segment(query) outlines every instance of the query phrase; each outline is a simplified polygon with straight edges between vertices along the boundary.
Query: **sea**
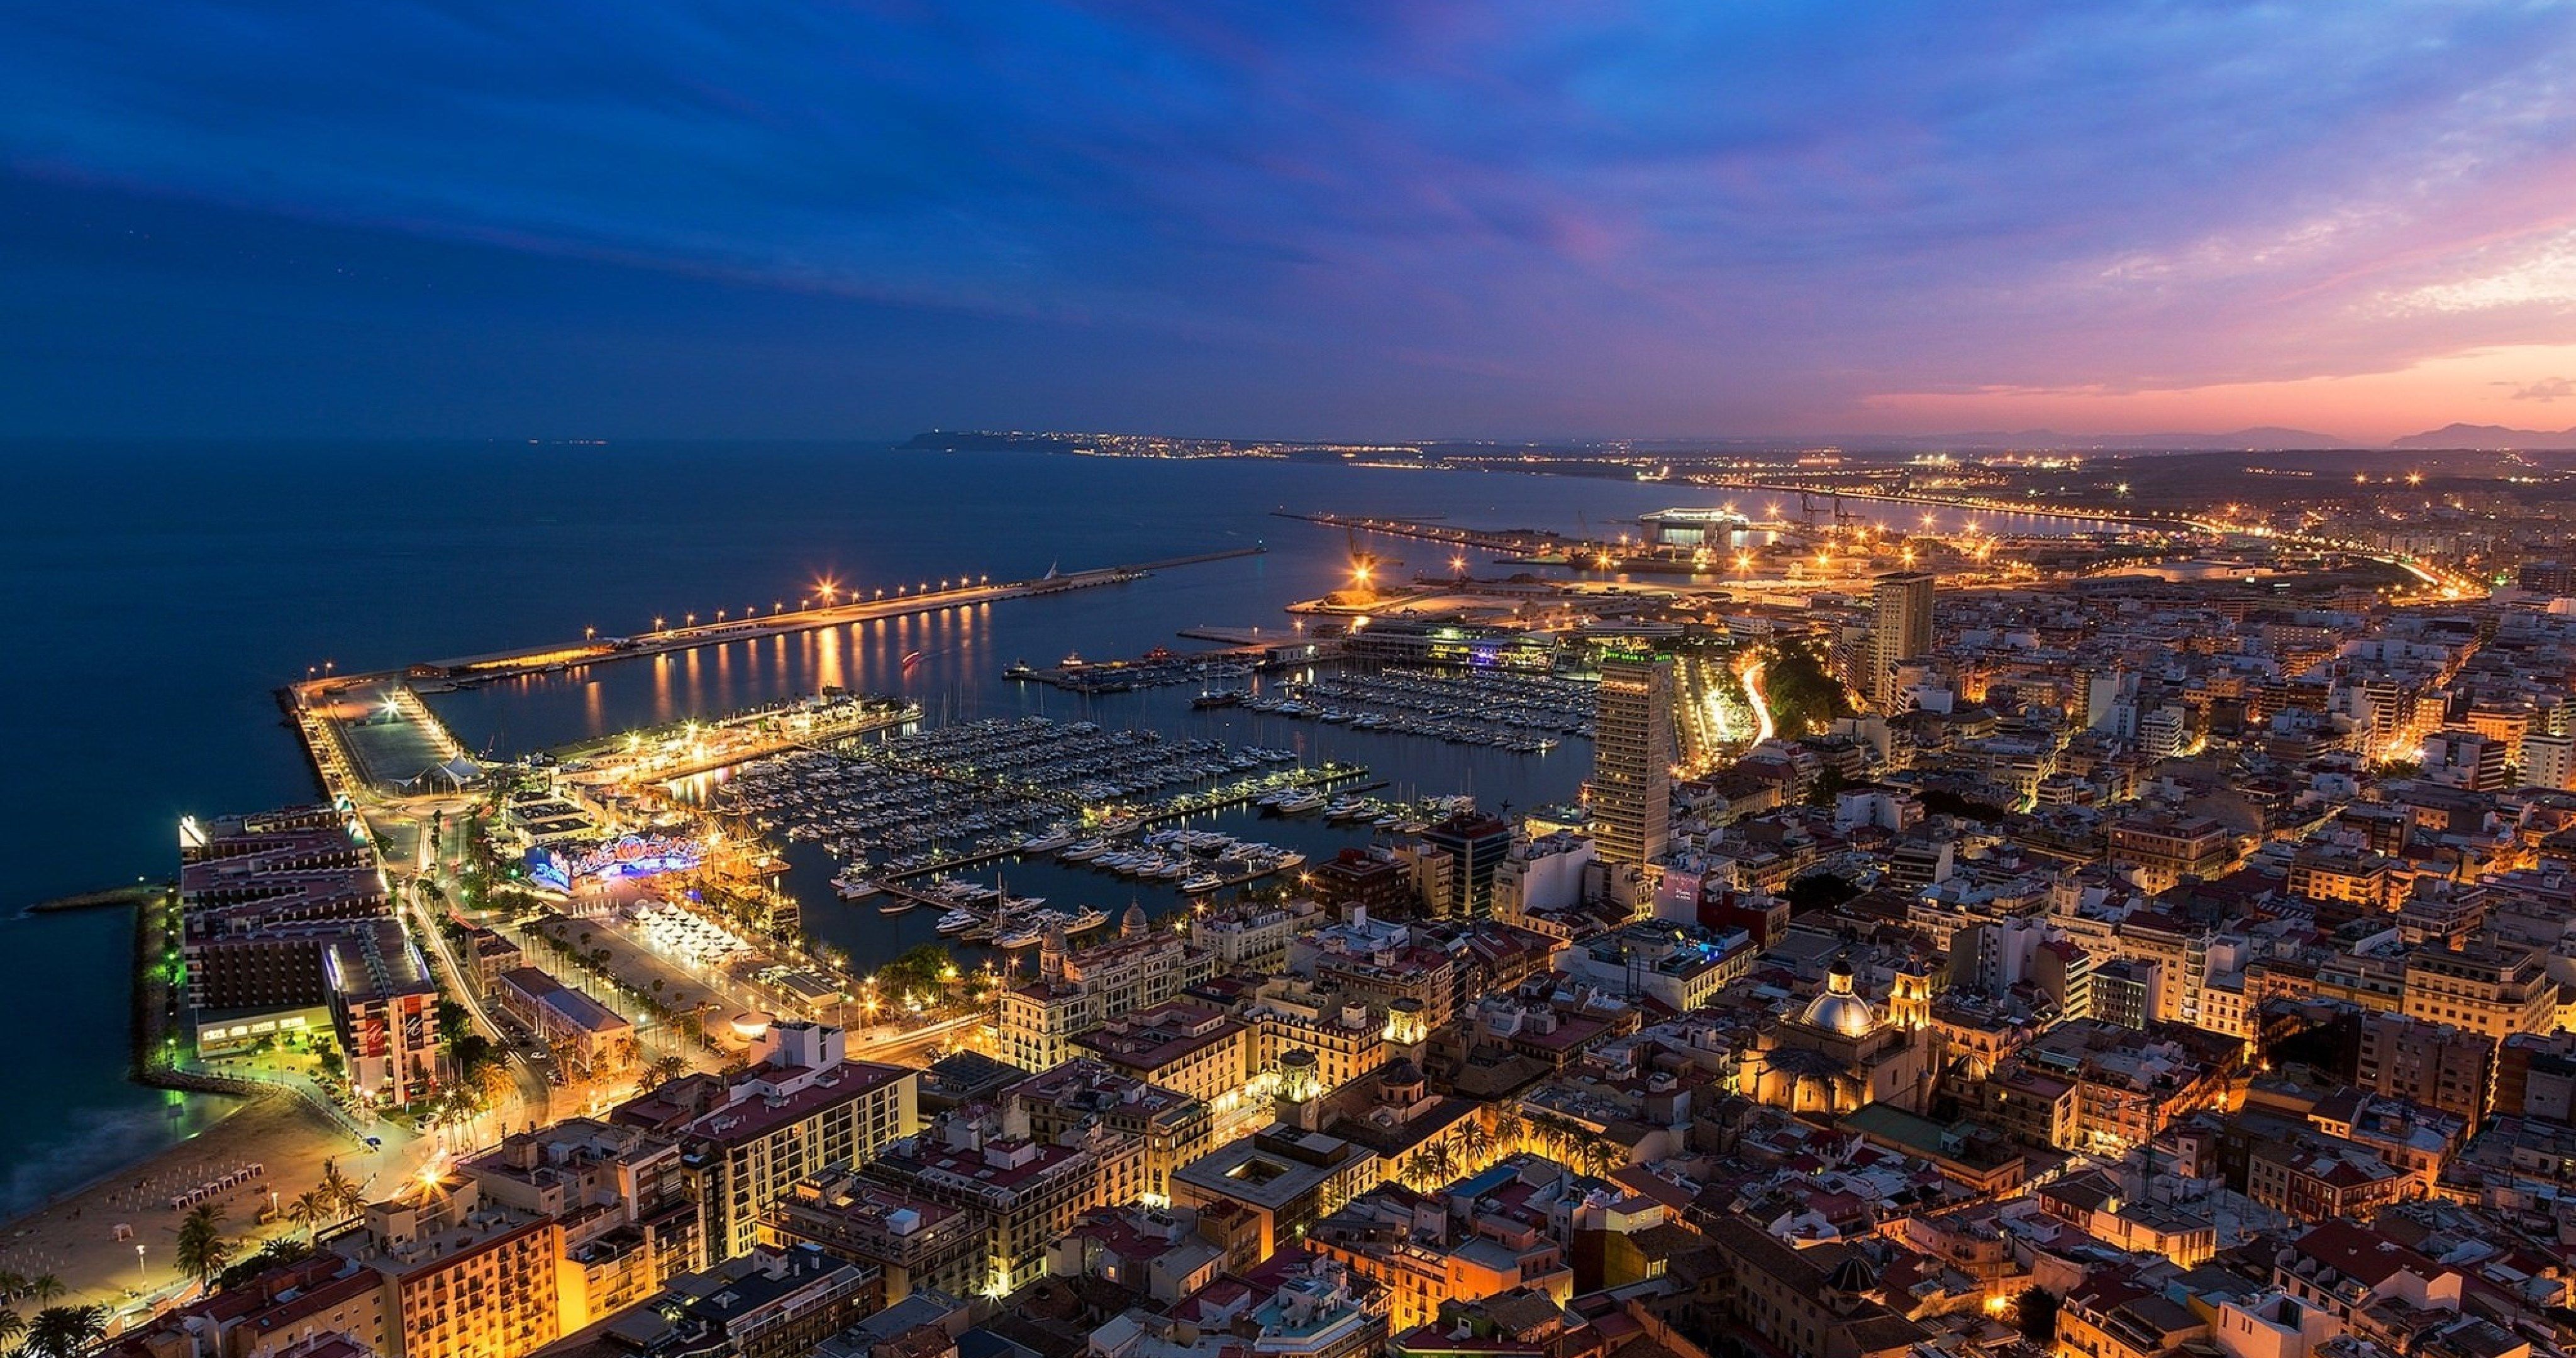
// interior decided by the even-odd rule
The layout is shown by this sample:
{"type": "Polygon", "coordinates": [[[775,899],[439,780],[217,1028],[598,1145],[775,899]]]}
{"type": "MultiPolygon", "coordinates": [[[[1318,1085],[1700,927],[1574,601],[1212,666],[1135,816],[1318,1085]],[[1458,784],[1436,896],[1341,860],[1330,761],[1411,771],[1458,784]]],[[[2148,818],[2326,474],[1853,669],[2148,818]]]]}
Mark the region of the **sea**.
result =
{"type": "MultiPolygon", "coordinates": [[[[1262,553],[1174,568],[1136,582],[529,677],[430,700],[471,749],[503,757],[646,723],[716,714],[833,685],[912,696],[935,722],[1027,713],[1221,738],[1365,764],[1398,795],[1473,793],[1486,807],[1533,806],[1573,797],[1589,764],[1580,740],[1534,756],[1222,710],[1195,713],[1181,688],[1087,698],[1003,677],[1005,667],[1203,647],[1176,634],[1187,627],[1290,629],[1284,606],[1345,582],[1349,536],[1278,511],[1435,518],[1460,526],[1612,533],[1650,510],[1749,497],[1619,478],[1393,468],[1272,459],[1159,460],[1027,451],[935,453],[874,444],[13,444],[0,451],[0,483],[19,527],[0,537],[0,616],[9,644],[0,690],[9,765],[0,783],[9,864],[0,879],[0,1031],[11,1035],[10,1078],[0,1092],[0,1219],[182,1139],[221,1113],[220,1101],[147,1090],[126,1081],[130,916],[121,909],[26,915],[26,903],[174,873],[176,822],[311,799],[317,788],[272,693],[319,668],[370,670],[732,613],[798,601],[823,581],[862,591],[972,576],[1011,579],[1256,546],[1262,553]]],[[[893,917],[833,898],[829,857],[807,844],[792,855],[808,931],[846,950],[862,970],[933,936],[928,911],[893,917]]],[[[1011,890],[1063,903],[1174,909],[1174,893],[1053,862],[995,865],[1011,890]]],[[[1211,821],[1228,832],[1326,855],[1366,833],[1244,812],[1211,821]]],[[[1428,541],[1372,540],[1390,575],[1449,574],[1450,550],[1428,541]]],[[[1992,522],[2000,531],[2065,531],[2067,520],[1992,522]]],[[[1913,521],[1915,507],[1885,506],[1888,523],[1913,521]]]]}

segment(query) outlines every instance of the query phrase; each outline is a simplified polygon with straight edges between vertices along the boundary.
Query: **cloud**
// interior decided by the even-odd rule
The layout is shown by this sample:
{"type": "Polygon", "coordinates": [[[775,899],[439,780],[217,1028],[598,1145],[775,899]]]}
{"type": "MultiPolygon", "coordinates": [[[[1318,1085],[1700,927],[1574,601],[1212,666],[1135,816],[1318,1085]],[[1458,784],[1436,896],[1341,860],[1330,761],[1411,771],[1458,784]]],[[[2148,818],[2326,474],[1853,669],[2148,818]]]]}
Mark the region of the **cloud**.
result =
{"type": "MultiPolygon", "coordinates": [[[[533,7],[490,0],[372,0],[276,11],[194,0],[101,0],[0,18],[0,160],[20,174],[114,185],[183,201],[721,283],[1055,327],[1068,345],[1139,332],[1316,375],[1393,367],[1429,373],[1421,408],[1445,416],[1498,379],[1520,391],[1511,418],[1601,419],[1640,434],[1829,420],[1889,391],[2185,389],[2379,372],[2478,346],[2549,341],[2575,294],[2561,186],[2576,176],[2576,12],[2534,6],[1901,5],[1851,12],[1640,0],[1580,8],[1536,1],[1230,8],[1172,3],[869,2],[791,9],[657,0],[533,7]]],[[[1158,397],[1143,367],[1131,378],[1140,414],[1158,397]]]]}
{"type": "Polygon", "coordinates": [[[2576,396],[2576,381],[2566,377],[2552,377],[2524,384],[2503,383],[2497,384],[2510,388],[2510,399],[2549,402],[2576,396]]]}

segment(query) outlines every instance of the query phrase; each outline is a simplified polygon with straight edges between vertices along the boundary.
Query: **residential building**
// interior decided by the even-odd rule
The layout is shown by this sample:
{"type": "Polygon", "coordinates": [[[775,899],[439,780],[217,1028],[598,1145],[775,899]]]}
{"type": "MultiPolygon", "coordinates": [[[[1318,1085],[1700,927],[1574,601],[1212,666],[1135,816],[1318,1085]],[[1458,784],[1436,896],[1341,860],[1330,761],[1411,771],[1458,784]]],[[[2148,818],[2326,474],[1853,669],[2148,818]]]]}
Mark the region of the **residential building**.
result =
{"type": "Polygon", "coordinates": [[[1603,656],[1597,696],[1593,777],[1587,787],[1597,857],[1613,864],[1642,865],[1659,858],[1668,843],[1672,773],[1676,757],[1673,730],[1674,674],[1671,658],[1617,651],[1603,656]]]}

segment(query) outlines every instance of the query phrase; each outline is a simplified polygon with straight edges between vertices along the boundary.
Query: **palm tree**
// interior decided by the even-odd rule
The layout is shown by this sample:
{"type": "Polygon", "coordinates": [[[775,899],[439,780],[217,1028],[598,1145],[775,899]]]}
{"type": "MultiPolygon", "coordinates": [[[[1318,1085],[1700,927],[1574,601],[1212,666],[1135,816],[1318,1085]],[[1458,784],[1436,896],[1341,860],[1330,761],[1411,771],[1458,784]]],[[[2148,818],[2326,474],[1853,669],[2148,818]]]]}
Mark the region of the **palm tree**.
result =
{"type": "Polygon", "coordinates": [[[1446,1184],[1455,1177],[1456,1161],[1455,1149],[1444,1140],[1432,1144],[1424,1150],[1428,1157],[1428,1168],[1431,1172],[1434,1184],[1446,1184]]]}
{"type": "Polygon", "coordinates": [[[231,1261],[235,1246],[221,1234],[220,1226],[225,1212],[218,1204],[206,1203],[191,1209],[178,1229],[176,1263],[182,1272],[196,1279],[202,1288],[211,1290],[212,1281],[231,1261]]]}
{"type": "Polygon", "coordinates": [[[30,1358],[83,1358],[104,1341],[107,1316],[105,1308],[97,1306],[65,1306],[44,1309],[27,1327],[21,1351],[30,1358]]]}
{"type": "Polygon", "coordinates": [[[1514,1153],[1521,1149],[1520,1140],[1525,1129],[1524,1119],[1516,1104],[1506,1104],[1496,1114],[1493,1130],[1498,1147],[1514,1153]]]}
{"type": "Polygon", "coordinates": [[[27,1329],[27,1322],[16,1310],[0,1306],[0,1350],[12,1347],[23,1337],[27,1329]]]}
{"type": "Polygon", "coordinates": [[[57,1275],[49,1272],[36,1275],[19,1283],[17,1290],[20,1294],[39,1302],[52,1300],[65,1294],[66,1288],[57,1275]]]}
{"type": "Polygon", "coordinates": [[[1466,1164],[1472,1170],[1482,1170],[1495,1159],[1496,1137],[1479,1118],[1470,1117],[1461,1135],[1459,1148],[1466,1164]]]}
{"type": "Polygon", "coordinates": [[[14,1299],[22,1294],[26,1286],[26,1279],[15,1271],[0,1270],[0,1300],[14,1299]]]}
{"type": "Polygon", "coordinates": [[[641,1076],[641,1086],[647,1089],[654,1088],[686,1073],[689,1063],[675,1052],[656,1058],[646,1066],[641,1076]]]}
{"type": "Polygon", "coordinates": [[[307,1228],[309,1242],[318,1234],[318,1226],[330,1217],[337,1205],[325,1190],[317,1188],[303,1193],[293,1199],[286,1211],[290,1221],[307,1228]]]}
{"type": "Polygon", "coordinates": [[[365,1199],[360,1187],[337,1169],[335,1161],[326,1161],[318,1191],[322,1193],[338,1218],[354,1214],[364,1205],[365,1199]]]}
{"type": "Polygon", "coordinates": [[[1596,1137],[1586,1141],[1580,1149],[1585,1166],[1596,1176],[1606,1178],[1626,1165],[1629,1157],[1627,1151],[1605,1137],[1596,1137]]]}

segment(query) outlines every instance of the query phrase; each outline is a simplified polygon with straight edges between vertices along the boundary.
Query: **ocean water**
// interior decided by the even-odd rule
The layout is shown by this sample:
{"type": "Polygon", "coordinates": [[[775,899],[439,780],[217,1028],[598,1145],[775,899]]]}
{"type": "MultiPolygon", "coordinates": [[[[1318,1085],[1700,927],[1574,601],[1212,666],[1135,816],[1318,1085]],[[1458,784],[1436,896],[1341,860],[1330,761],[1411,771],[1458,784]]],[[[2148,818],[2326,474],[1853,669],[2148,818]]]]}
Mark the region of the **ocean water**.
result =
{"type": "MultiPolygon", "coordinates": [[[[28,901],[173,872],[175,820],[301,801],[315,788],[270,695],[310,667],[373,668],[651,626],[653,620],[794,601],[822,578],[865,589],[975,574],[1014,578],[1262,544],[1266,554],[1176,569],[1133,584],[619,663],[443,696],[433,702],[471,747],[511,754],[643,722],[725,710],[830,684],[914,695],[938,718],[1024,712],[1193,731],[1365,762],[1406,792],[1465,792],[1522,806],[1572,795],[1589,755],[1577,741],[1537,758],[1234,713],[1192,714],[1180,689],[1088,699],[1000,679],[1011,661],[1136,655],[1192,625],[1286,627],[1282,606],[1340,582],[1345,535],[1272,513],[1279,508],[1443,517],[1465,526],[1594,529],[1664,506],[1743,498],[1610,479],[1384,470],[1270,461],[1139,461],[1028,453],[923,454],[855,444],[558,447],[499,444],[104,446],[19,443],[0,450],[0,491],[17,510],[0,546],[1,709],[10,763],[0,789],[10,862],[0,894],[0,1030],[14,1034],[9,1090],[0,1093],[0,1216],[103,1172],[190,1129],[206,1108],[124,1082],[127,920],[120,912],[17,918],[28,901]]],[[[828,898],[829,862],[798,854],[810,929],[868,959],[932,936],[926,912],[890,919],[828,898]]],[[[1089,871],[1035,863],[1012,871],[1012,890],[1124,906],[1127,884],[1089,871]]],[[[1232,832],[1328,853],[1342,833],[1244,816],[1218,822],[1232,832]]],[[[1448,570],[1448,550],[1429,543],[1375,541],[1398,575],[1448,570]]]]}

